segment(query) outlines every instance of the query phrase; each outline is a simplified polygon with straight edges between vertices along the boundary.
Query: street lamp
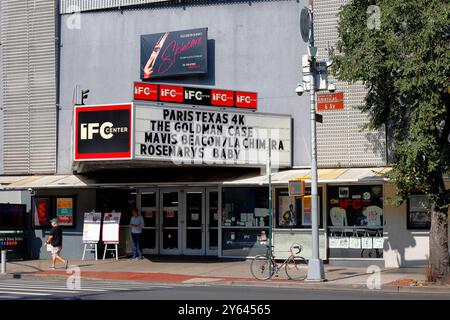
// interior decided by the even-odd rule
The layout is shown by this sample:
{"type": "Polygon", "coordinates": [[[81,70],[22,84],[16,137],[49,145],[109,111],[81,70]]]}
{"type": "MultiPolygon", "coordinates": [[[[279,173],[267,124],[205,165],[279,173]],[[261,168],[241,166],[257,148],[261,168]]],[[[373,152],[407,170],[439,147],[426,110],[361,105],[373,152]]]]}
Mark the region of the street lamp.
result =
{"type": "MultiPolygon", "coordinates": [[[[317,162],[316,124],[316,118],[315,97],[316,91],[321,90],[321,85],[316,89],[316,80],[317,74],[316,63],[317,47],[314,47],[313,11],[313,0],[309,0],[309,8],[302,8],[300,25],[303,39],[308,43],[308,49],[309,81],[304,80],[306,87],[298,85],[296,91],[299,96],[305,91],[310,91],[310,97],[311,134],[311,198],[312,220],[312,255],[308,262],[308,270],[307,281],[324,281],[325,277],[324,272],[323,260],[320,259],[319,250],[319,225],[318,202],[318,185],[317,162]],[[309,88],[307,86],[309,82],[309,88]]],[[[305,61],[303,61],[303,72],[308,71],[305,61]]],[[[325,65],[325,70],[323,70],[326,74],[326,62],[325,65]]],[[[323,66],[323,62],[319,63],[323,66]]],[[[332,89],[335,90],[334,86],[332,89]]]]}

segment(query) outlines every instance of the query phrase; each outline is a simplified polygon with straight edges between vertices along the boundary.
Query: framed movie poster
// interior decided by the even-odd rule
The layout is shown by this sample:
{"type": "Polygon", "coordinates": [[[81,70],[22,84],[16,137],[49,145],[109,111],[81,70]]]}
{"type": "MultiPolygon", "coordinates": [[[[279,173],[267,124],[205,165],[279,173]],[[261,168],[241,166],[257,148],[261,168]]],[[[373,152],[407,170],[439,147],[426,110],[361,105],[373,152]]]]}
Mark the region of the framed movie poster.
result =
{"type": "Polygon", "coordinates": [[[286,196],[279,196],[278,198],[279,222],[279,226],[282,227],[293,227],[297,225],[297,216],[295,210],[295,199],[294,197],[286,196]]]}
{"type": "Polygon", "coordinates": [[[33,226],[36,228],[46,228],[50,227],[50,221],[53,217],[52,197],[32,197],[32,206],[33,226]]]}
{"type": "Polygon", "coordinates": [[[75,201],[74,197],[56,197],[56,218],[58,219],[59,225],[64,226],[70,226],[70,227],[74,226],[74,205],[75,201]]]}
{"type": "MultiPolygon", "coordinates": [[[[302,225],[305,226],[311,226],[312,224],[312,219],[311,215],[312,211],[311,202],[311,197],[307,197],[303,198],[302,217],[302,225]]],[[[320,197],[318,201],[320,204],[320,197]]]]}

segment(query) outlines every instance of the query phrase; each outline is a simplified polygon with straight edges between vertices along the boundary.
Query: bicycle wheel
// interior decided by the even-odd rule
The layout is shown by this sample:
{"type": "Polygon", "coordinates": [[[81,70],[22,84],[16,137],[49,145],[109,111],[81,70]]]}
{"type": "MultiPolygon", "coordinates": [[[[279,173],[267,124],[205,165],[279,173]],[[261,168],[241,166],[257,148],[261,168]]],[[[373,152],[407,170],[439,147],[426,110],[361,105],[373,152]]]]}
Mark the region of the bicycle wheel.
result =
{"type": "Polygon", "coordinates": [[[275,271],[275,266],[272,261],[272,266],[271,271],[269,267],[270,265],[270,261],[267,256],[265,256],[259,255],[261,256],[256,256],[252,261],[250,266],[250,270],[252,274],[256,279],[261,280],[266,280],[270,279],[273,275],[275,271]]]}
{"type": "Polygon", "coordinates": [[[293,258],[295,257],[291,256],[286,263],[285,268],[286,273],[289,279],[294,280],[304,280],[307,276],[307,261],[303,257],[299,257],[293,258]]]}

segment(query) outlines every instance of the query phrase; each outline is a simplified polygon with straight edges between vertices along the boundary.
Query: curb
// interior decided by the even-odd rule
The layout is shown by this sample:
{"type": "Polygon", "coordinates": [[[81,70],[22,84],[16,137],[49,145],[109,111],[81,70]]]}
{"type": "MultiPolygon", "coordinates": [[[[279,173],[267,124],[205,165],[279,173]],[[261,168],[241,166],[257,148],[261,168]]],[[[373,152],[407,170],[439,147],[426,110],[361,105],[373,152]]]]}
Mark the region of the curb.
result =
{"type": "Polygon", "coordinates": [[[428,287],[423,286],[421,287],[397,286],[387,285],[382,285],[381,289],[369,289],[364,285],[351,285],[347,286],[343,285],[321,284],[316,285],[292,283],[268,283],[260,282],[229,281],[226,280],[218,283],[212,283],[212,285],[221,286],[240,286],[245,287],[280,288],[302,289],[321,290],[351,291],[379,292],[394,293],[450,293],[450,288],[428,287]]]}
{"type": "MultiPolygon", "coordinates": [[[[375,292],[396,293],[450,293],[450,287],[442,288],[443,287],[421,286],[408,286],[382,285],[381,289],[369,289],[364,285],[336,285],[326,282],[314,284],[311,284],[303,282],[292,283],[281,281],[277,282],[230,280],[224,279],[212,282],[199,282],[193,283],[173,282],[169,284],[178,285],[211,286],[227,286],[265,288],[280,288],[320,290],[351,291],[375,292]]],[[[20,278],[25,279],[35,278],[62,279],[66,279],[71,275],[67,274],[25,274],[15,273],[20,275],[20,278]]],[[[90,276],[83,276],[82,279],[89,280],[118,281],[144,282],[153,283],[166,283],[163,279],[159,281],[146,281],[131,279],[107,279],[90,276]]],[[[0,275],[0,279],[14,279],[14,272],[4,275],[0,275]]]]}

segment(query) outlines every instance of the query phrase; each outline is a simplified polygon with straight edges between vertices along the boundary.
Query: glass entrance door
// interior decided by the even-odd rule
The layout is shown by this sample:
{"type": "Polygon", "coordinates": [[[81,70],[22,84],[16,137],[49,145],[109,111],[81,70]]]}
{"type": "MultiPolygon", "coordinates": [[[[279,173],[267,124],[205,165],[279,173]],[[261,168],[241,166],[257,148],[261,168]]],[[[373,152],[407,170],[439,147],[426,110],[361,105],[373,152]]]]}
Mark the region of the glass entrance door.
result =
{"type": "Polygon", "coordinates": [[[145,226],[143,229],[143,254],[159,254],[159,236],[158,238],[159,230],[159,192],[156,190],[143,190],[140,194],[140,210],[141,214],[144,219],[145,226]]]}
{"type": "Polygon", "coordinates": [[[162,189],[160,192],[160,208],[161,206],[160,215],[160,254],[172,254],[176,255],[181,253],[180,210],[180,194],[179,190],[166,190],[162,189]]]}
{"type": "Polygon", "coordinates": [[[206,254],[216,256],[218,255],[219,225],[218,223],[219,219],[219,194],[217,189],[206,189],[206,213],[207,211],[206,220],[206,254]]]}
{"type": "Polygon", "coordinates": [[[192,255],[205,255],[205,189],[188,189],[185,190],[183,206],[184,210],[183,225],[183,254],[192,255]]]}

